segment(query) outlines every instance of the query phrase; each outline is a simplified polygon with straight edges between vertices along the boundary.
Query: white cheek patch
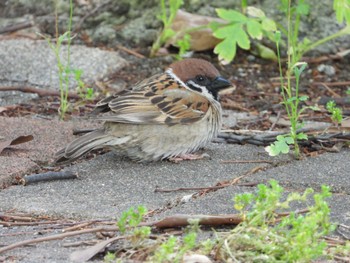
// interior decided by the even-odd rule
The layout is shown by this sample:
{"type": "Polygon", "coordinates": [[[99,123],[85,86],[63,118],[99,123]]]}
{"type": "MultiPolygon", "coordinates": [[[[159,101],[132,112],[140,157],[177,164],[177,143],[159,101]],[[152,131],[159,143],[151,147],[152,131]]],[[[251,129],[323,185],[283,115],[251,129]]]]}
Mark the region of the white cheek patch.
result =
{"type": "Polygon", "coordinates": [[[206,87],[202,86],[199,85],[191,80],[187,82],[189,83],[193,86],[199,89],[200,91],[200,92],[189,88],[186,84],[177,77],[173,72],[171,68],[170,68],[166,70],[166,73],[171,76],[174,80],[178,82],[182,85],[189,90],[197,92],[201,94],[210,100],[214,100],[214,98],[212,94],[210,93],[209,92],[206,87]]]}
{"type": "Polygon", "coordinates": [[[213,95],[210,93],[209,93],[208,89],[204,86],[202,86],[198,84],[191,80],[187,82],[189,83],[189,84],[195,87],[200,90],[202,91],[200,93],[204,95],[206,98],[210,99],[214,99],[213,95]]]}

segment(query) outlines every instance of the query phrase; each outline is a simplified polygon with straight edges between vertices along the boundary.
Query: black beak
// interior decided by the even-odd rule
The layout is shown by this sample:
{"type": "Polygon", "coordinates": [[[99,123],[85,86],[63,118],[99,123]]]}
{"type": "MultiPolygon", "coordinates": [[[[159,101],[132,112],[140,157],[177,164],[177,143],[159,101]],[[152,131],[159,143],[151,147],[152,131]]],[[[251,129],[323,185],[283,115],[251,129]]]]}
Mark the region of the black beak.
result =
{"type": "Polygon", "coordinates": [[[220,76],[216,78],[212,81],[211,86],[212,89],[217,91],[223,89],[227,88],[232,86],[230,82],[224,78],[220,76]]]}

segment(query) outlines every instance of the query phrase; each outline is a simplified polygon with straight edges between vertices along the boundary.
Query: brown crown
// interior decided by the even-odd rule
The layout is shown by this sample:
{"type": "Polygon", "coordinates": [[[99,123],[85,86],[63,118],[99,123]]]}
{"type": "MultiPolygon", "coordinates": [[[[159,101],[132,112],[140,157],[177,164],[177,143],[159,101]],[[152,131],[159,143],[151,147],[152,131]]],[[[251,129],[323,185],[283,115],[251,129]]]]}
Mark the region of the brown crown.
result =
{"type": "Polygon", "coordinates": [[[190,59],[185,59],[174,63],[169,66],[173,71],[174,74],[184,82],[188,81],[187,80],[195,78],[198,75],[203,75],[209,78],[209,79],[213,79],[219,76],[220,76],[220,74],[216,68],[209,62],[203,59],[189,58],[190,59]]]}

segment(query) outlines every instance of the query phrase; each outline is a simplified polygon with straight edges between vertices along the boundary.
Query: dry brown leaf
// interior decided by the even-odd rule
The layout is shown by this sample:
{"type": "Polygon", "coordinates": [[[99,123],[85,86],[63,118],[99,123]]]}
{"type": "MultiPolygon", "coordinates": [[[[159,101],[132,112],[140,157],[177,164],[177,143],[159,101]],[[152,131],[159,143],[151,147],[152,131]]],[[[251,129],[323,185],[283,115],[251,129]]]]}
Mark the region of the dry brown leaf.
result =
{"type": "Polygon", "coordinates": [[[0,107],[0,113],[8,110],[8,108],[6,107],[0,107]]]}
{"type": "Polygon", "coordinates": [[[16,138],[12,140],[10,140],[0,141],[0,155],[4,149],[12,145],[16,145],[31,141],[32,139],[33,141],[33,136],[31,135],[26,135],[22,136],[19,136],[16,138]]]}
{"type": "MultiPolygon", "coordinates": [[[[224,20],[217,18],[207,16],[203,16],[189,13],[182,10],[178,10],[178,11],[172,25],[172,29],[176,32],[175,36],[170,39],[166,44],[169,45],[177,46],[176,43],[179,40],[183,38],[185,31],[189,29],[207,25],[211,22],[215,22],[224,23],[224,20]]],[[[189,33],[191,37],[191,50],[196,51],[202,51],[214,48],[221,40],[214,37],[211,29],[207,28],[190,32],[189,33]]]]}

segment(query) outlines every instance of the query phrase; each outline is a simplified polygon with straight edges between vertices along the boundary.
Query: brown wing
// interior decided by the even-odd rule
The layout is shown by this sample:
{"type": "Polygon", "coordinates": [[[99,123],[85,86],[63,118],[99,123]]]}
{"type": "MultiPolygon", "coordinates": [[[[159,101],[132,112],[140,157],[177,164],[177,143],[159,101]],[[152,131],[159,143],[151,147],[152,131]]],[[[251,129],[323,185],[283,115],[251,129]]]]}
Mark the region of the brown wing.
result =
{"type": "Polygon", "coordinates": [[[189,124],[198,121],[205,115],[208,110],[210,105],[208,100],[204,97],[182,86],[181,83],[175,80],[170,76],[165,74],[155,76],[140,83],[130,90],[126,90],[100,101],[96,106],[95,113],[102,112],[108,112],[110,113],[96,118],[104,121],[128,123],[143,124],[165,124],[169,125],[182,124],[189,124]]]}

